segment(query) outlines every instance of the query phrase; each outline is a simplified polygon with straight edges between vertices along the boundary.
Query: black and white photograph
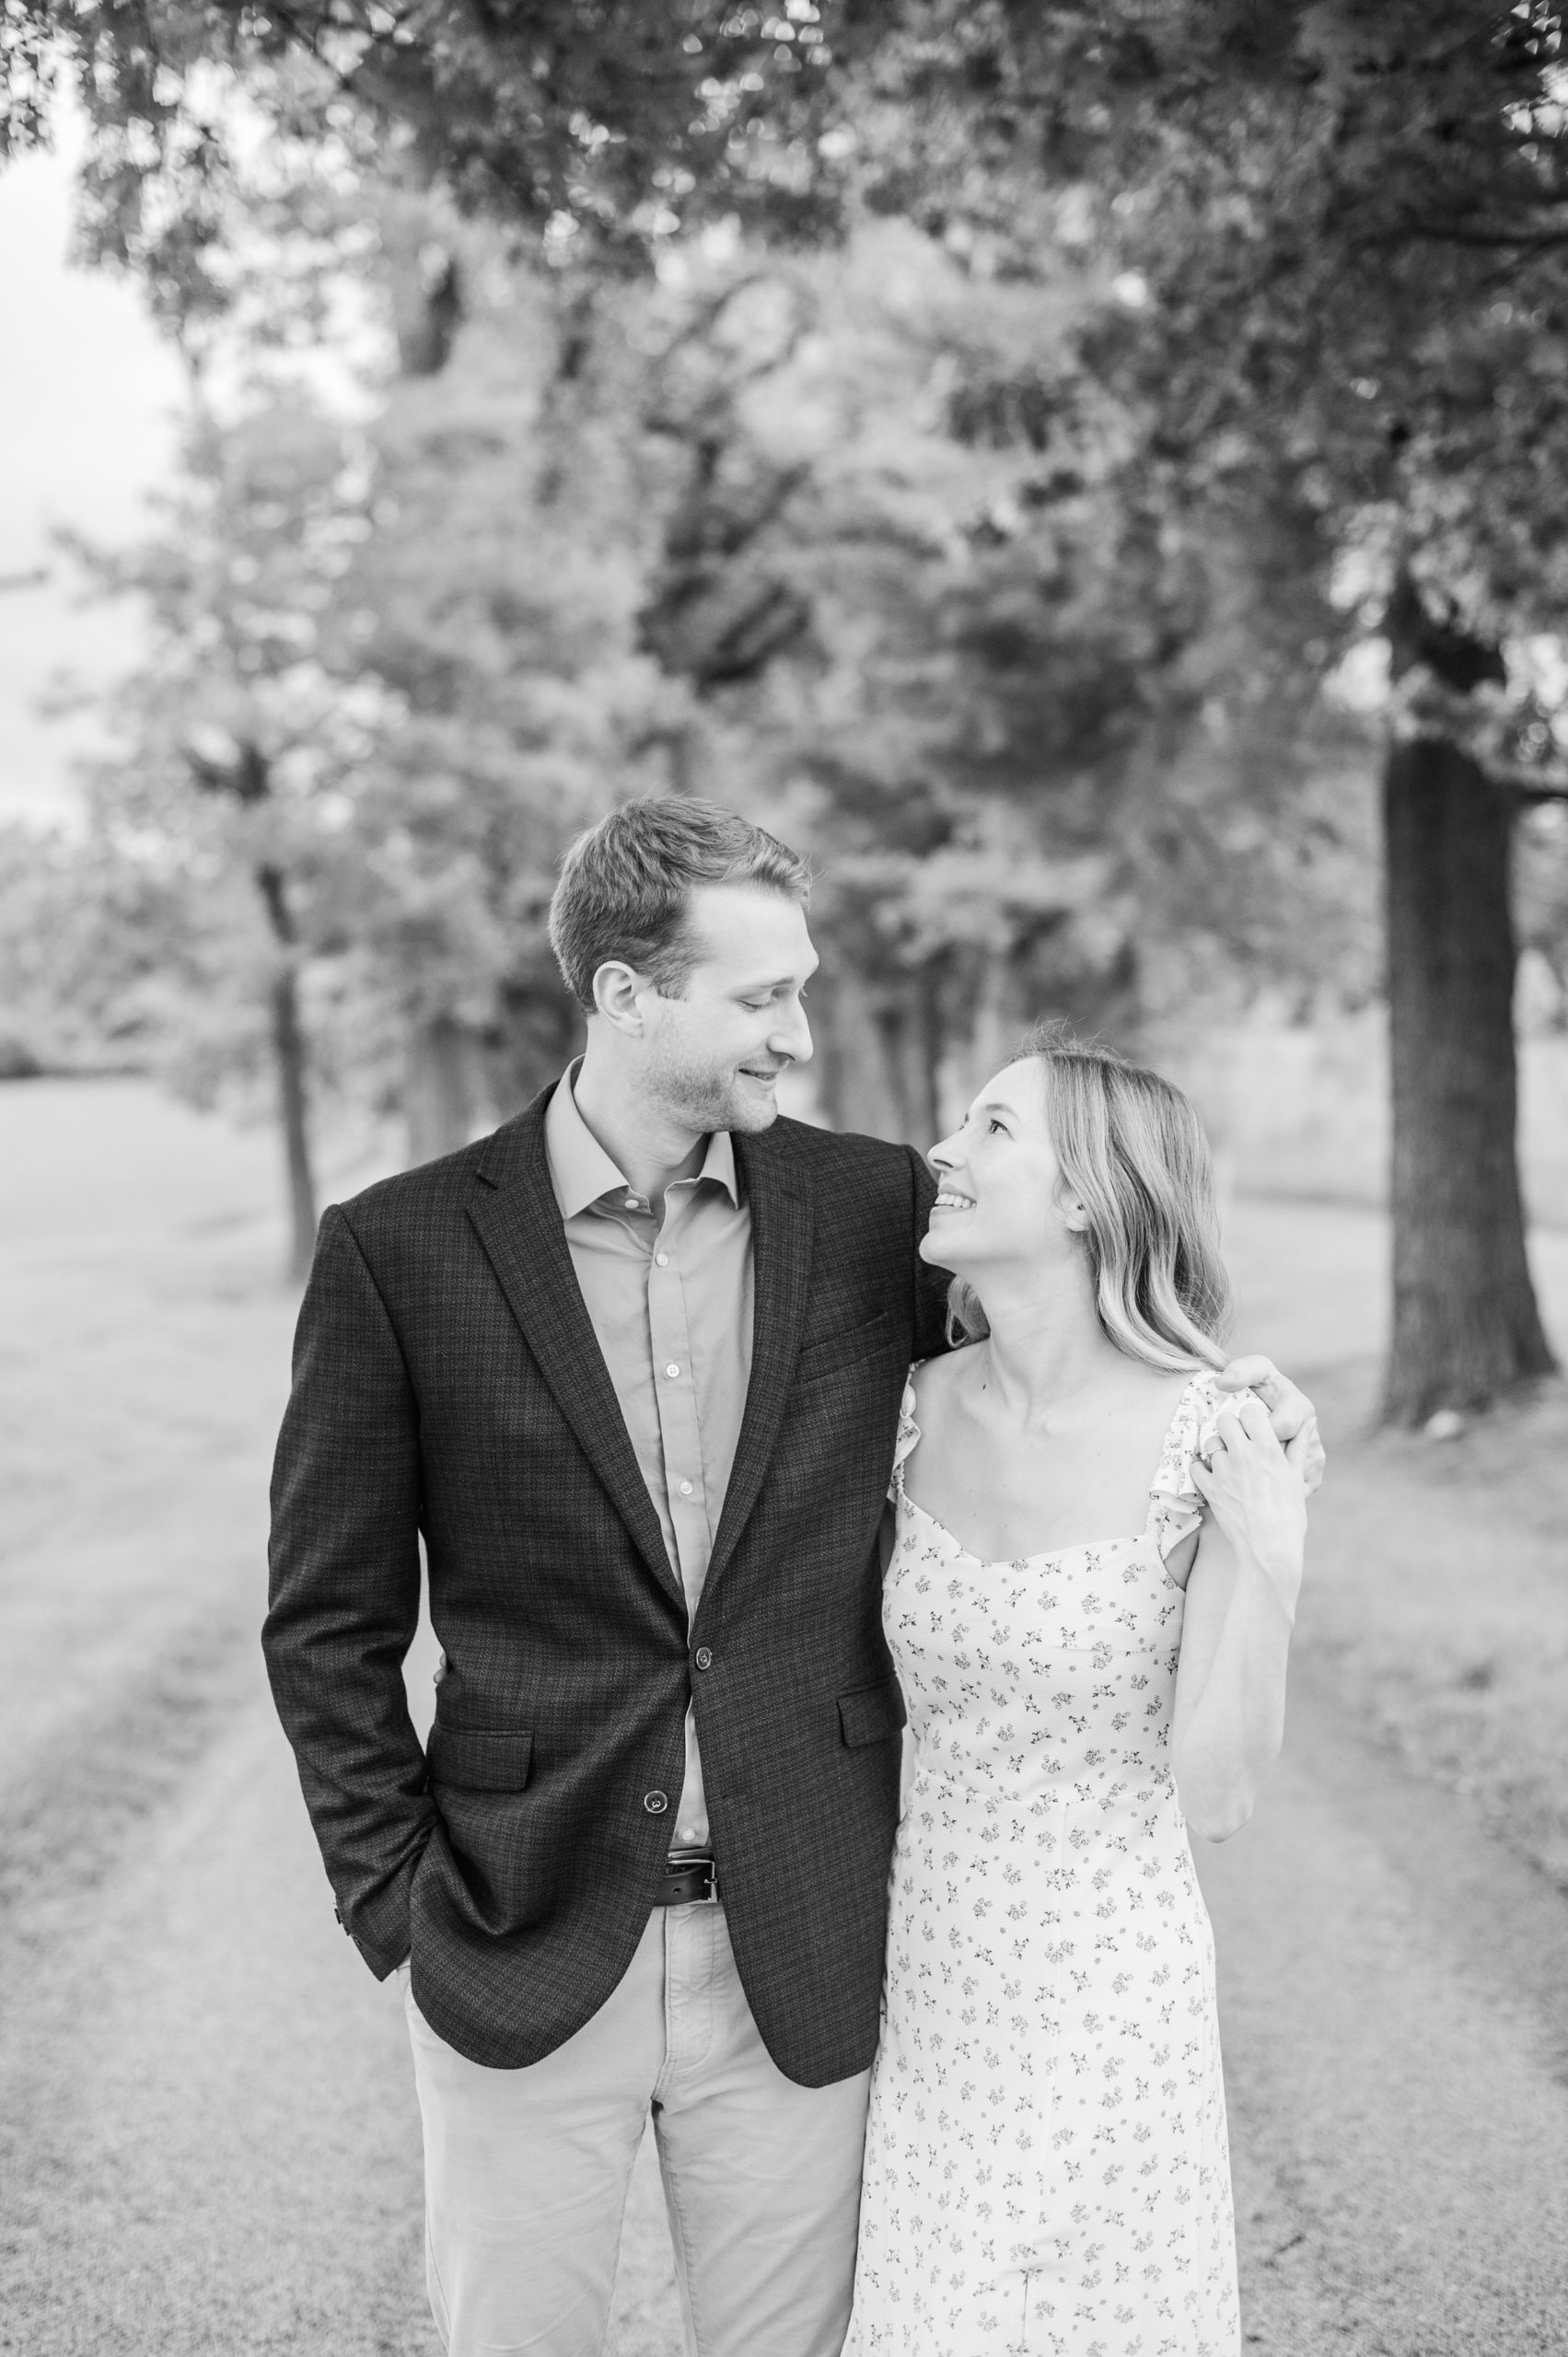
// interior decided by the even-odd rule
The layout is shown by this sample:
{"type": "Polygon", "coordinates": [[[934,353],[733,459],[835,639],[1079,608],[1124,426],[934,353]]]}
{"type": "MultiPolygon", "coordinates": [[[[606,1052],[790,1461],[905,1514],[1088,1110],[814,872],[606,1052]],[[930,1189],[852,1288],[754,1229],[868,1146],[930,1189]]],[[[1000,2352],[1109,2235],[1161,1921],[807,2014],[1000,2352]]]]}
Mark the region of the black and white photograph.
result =
{"type": "Polygon", "coordinates": [[[0,2353],[56,2357],[1568,2357],[1568,7],[1424,0],[0,0],[0,2353]]]}

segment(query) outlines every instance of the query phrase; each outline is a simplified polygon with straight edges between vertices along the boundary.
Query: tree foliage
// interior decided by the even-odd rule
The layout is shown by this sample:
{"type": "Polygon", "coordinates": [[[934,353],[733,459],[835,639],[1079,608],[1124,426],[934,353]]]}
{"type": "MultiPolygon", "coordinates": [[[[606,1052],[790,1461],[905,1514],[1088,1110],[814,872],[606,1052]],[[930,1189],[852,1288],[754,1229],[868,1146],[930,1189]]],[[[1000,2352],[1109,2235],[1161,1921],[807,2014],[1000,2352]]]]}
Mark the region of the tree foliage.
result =
{"type": "Polygon", "coordinates": [[[1314,976],[1367,988],[1365,853],[1346,759],[1352,732],[1312,707],[1298,640],[1336,625],[1323,603],[1315,517],[1231,505],[1184,526],[1133,462],[1137,426],[1086,370],[1082,336],[1100,308],[1097,286],[1069,260],[1048,289],[980,278],[907,226],[867,224],[830,257],[784,259],[748,250],[673,276],[637,332],[652,350],[645,424],[667,450],[663,543],[644,628],[699,689],[716,791],[749,778],[826,857],[816,924],[825,942],[830,1101],[901,1132],[937,1128],[937,1068],[949,1054],[992,1056],[1042,1004],[1134,1036],[1202,964],[1266,967],[1310,990],[1314,976]],[[881,1036],[889,1071],[865,1052],[881,1036]]]}
{"type": "MultiPolygon", "coordinates": [[[[651,745],[677,784],[708,777],[801,816],[834,858],[823,914],[859,1034],[885,1040],[893,1125],[926,1125],[945,1040],[1041,992],[1148,1016],[1161,968],[1272,960],[1308,978],[1329,962],[1329,927],[1312,921],[1362,850],[1341,792],[1355,730],[1313,700],[1358,632],[1388,642],[1392,734],[1500,803],[1566,791],[1563,717],[1538,649],[1563,607],[1565,90],[1559,11],[1532,0],[1301,0],[1269,10],[1202,1],[787,0],[782,9],[538,6],[519,14],[304,0],[292,13],[200,0],[65,11],[34,2],[16,21],[14,137],[33,136],[52,62],[76,75],[94,129],[86,199],[89,244],[142,270],[181,331],[240,300],[232,228],[256,119],[321,163],[323,253],[346,252],[336,201],[376,161],[417,210],[428,190],[503,221],[555,321],[520,513],[572,597],[574,550],[552,521],[553,477],[603,429],[583,484],[616,645],[682,702],[679,726],[638,721],[618,752],[651,745]],[[609,514],[635,480],[635,524],[609,514]]],[[[465,644],[431,666],[447,614],[421,607],[421,635],[379,614],[374,675],[405,718],[422,781],[493,726],[506,767],[544,754],[485,660],[487,617],[454,597],[465,644]]],[[[481,754],[448,814],[382,760],[383,842],[455,896],[467,940],[483,936],[461,876],[506,870],[481,754]]],[[[1487,859],[1493,973],[1471,1060],[1508,1056],[1506,858],[1487,859]]],[[[428,372],[449,359],[464,290],[447,238],[417,309],[428,372]]],[[[588,675],[523,594],[517,639],[554,683],[588,675]]],[[[1434,1270],[1446,1212],[1417,1202],[1428,1151],[1400,1152],[1402,1235],[1422,1227],[1434,1270]]],[[[1394,1000],[1425,927],[1461,920],[1435,907],[1397,911],[1394,1000]]],[[[1460,1089],[1418,1122],[1481,1165],[1460,1089]]],[[[1402,759],[1390,769],[1432,817],[1465,815],[1402,759]]],[[[1420,874],[1481,877],[1448,854],[1389,868],[1394,896],[1420,874]]],[[[1405,1388],[1418,1404],[1452,1379],[1433,1362],[1405,1388]]],[[[1496,1220],[1518,1225],[1501,1158],[1496,1220]]]]}

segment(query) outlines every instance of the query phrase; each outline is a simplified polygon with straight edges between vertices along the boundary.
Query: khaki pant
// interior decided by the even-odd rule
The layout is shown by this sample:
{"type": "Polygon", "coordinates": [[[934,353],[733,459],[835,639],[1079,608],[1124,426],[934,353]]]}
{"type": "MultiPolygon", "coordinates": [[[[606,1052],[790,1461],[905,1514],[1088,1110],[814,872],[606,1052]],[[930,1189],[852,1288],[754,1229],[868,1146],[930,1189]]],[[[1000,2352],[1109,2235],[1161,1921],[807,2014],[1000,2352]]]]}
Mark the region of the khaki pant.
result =
{"type": "Polygon", "coordinates": [[[510,2072],[470,2063],[436,2036],[404,1990],[425,2146],[427,2284],[436,2324],[450,2357],[601,2357],[631,2169],[652,2107],[691,2357],[839,2357],[851,2307],[869,2073],[814,2091],[787,2081],[765,2051],[739,1983],[721,1906],[694,1904],[655,1910],[622,1983],[580,2032],[539,2064],[510,2072]]]}

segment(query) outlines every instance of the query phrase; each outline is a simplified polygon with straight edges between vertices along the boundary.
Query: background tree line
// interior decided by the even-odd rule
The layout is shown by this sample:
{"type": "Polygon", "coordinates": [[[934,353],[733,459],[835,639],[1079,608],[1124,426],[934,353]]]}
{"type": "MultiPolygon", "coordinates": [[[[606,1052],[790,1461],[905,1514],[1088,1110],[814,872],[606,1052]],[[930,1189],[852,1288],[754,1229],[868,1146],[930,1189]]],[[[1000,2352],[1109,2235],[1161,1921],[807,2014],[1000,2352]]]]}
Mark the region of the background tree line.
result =
{"type": "Polygon", "coordinates": [[[1042,1006],[1138,1044],[1181,1008],[1256,981],[1356,998],[1387,981],[1394,1051],[1395,1328],[1387,1406],[1403,1421],[1490,1399],[1551,1365],[1528,1281],[1514,1146],[1515,864],[1542,946],[1561,941],[1563,269],[1568,216],[1559,12],[1532,6],[1039,6],[843,0],[840,6],[373,9],[317,0],[284,14],[207,0],[61,11],[40,1],[9,28],[9,139],[40,135],[51,76],[73,75],[93,124],[84,234],[99,257],[134,269],[207,387],[181,484],[144,550],[92,559],[104,587],[143,596],[155,625],[79,847],[10,860],[14,983],[172,1050],[193,1076],[272,1052],[293,1118],[298,1240],[308,1240],[303,1079],[404,1105],[414,1154],[436,1151],[554,1070],[573,1034],[541,939],[552,862],[575,827],[628,791],[708,791],[756,811],[821,854],[823,1096],[834,1116],[924,1140],[937,1127],[945,1073],[985,1060],[1042,1006]],[[380,351],[357,414],[309,398],[295,358],[350,323],[380,351]],[[1368,723],[1332,691],[1367,640],[1387,649],[1380,864],[1370,822],[1368,723]]]}

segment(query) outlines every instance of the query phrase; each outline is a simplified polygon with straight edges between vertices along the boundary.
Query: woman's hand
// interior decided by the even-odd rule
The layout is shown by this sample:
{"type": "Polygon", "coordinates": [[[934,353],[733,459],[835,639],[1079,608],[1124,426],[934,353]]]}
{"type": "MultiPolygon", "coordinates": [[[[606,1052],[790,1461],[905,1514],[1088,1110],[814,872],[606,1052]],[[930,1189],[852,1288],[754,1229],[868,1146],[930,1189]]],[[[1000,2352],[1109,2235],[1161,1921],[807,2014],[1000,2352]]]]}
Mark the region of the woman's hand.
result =
{"type": "Polygon", "coordinates": [[[1253,1354],[1231,1361],[1216,1376],[1221,1391],[1253,1390],[1269,1413],[1274,1434],[1286,1447],[1299,1469],[1308,1495],[1317,1490],[1323,1479],[1326,1458],[1318,1433],[1315,1408],[1309,1399],[1264,1355],[1253,1354]]]}
{"type": "Polygon", "coordinates": [[[1193,1458],[1192,1480],[1219,1527],[1243,1562],[1251,1562],[1264,1572],[1292,1620],[1304,1565],[1307,1492],[1302,1473],[1309,1438],[1304,1430],[1285,1447],[1275,1434],[1267,1409],[1250,1397],[1221,1413],[1208,1457],[1193,1458]]]}

